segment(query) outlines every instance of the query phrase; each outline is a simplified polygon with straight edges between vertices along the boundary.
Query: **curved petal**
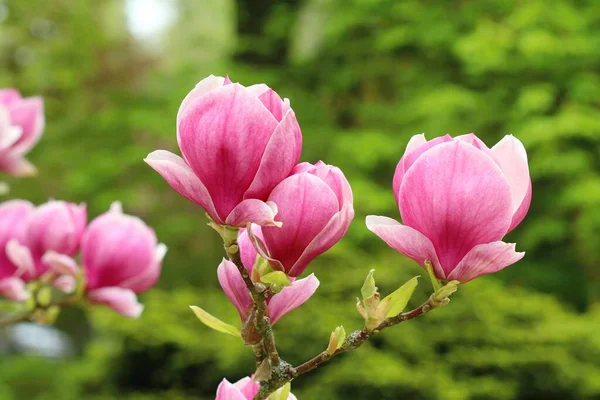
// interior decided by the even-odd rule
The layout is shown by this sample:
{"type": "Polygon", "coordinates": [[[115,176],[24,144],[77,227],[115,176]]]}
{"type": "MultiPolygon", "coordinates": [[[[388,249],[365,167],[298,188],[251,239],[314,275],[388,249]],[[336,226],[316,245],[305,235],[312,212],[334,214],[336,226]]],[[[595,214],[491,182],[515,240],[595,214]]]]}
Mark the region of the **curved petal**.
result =
{"type": "Polygon", "coordinates": [[[244,281],[237,268],[230,260],[223,259],[219,266],[218,265],[217,274],[219,283],[228,298],[238,311],[242,320],[243,320],[249,307],[252,302],[250,295],[244,281]]]}
{"type": "Polygon", "coordinates": [[[216,398],[215,400],[247,400],[247,397],[235,386],[225,379],[219,384],[217,389],[216,398]]]}
{"type": "Polygon", "coordinates": [[[265,202],[255,199],[246,199],[237,205],[226,218],[225,223],[227,225],[239,227],[244,227],[249,223],[253,223],[262,226],[281,226],[281,222],[276,221],[275,218],[278,212],[278,207],[274,202],[270,201],[265,202]]]}
{"type": "Polygon", "coordinates": [[[30,295],[26,288],[25,282],[19,278],[15,277],[10,277],[0,280],[0,296],[7,298],[7,299],[20,302],[28,299],[30,295]]]}
{"type": "Polygon", "coordinates": [[[15,155],[22,155],[28,152],[39,140],[43,132],[45,123],[44,112],[44,105],[42,97],[30,97],[18,102],[14,103],[9,107],[9,111],[11,119],[11,124],[21,127],[22,133],[19,139],[11,148],[11,153],[15,155]]]}
{"type": "MultiPolygon", "coordinates": [[[[266,227],[262,230],[266,245],[272,258],[279,260],[289,272],[296,267],[295,264],[306,248],[328,223],[335,214],[339,212],[338,200],[334,192],[324,181],[309,173],[303,173],[288,177],[274,189],[269,198],[278,205],[279,210],[276,219],[284,224],[281,228],[266,227]]],[[[292,276],[296,276],[301,272],[295,272],[292,276]]]]}
{"type": "Polygon", "coordinates": [[[250,186],[244,195],[244,199],[253,198],[267,198],[273,188],[289,175],[292,170],[299,160],[302,148],[302,134],[295,115],[293,111],[290,110],[276,128],[266,147],[257,172],[250,186]]]}
{"type": "Polygon", "coordinates": [[[278,125],[277,121],[258,99],[250,94],[240,84],[229,84],[205,94],[189,105],[181,115],[179,125],[180,147],[185,159],[209,192],[219,216],[223,219],[242,201],[259,168],[264,151],[273,133],[278,125]]]}
{"type": "Polygon", "coordinates": [[[378,236],[387,243],[390,247],[415,261],[426,270],[425,261],[429,260],[432,264],[435,274],[438,279],[445,279],[446,275],[441,267],[439,260],[432,242],[425,236],[413,228],[401,224],[395,220],[387,217],[370,215],[366,217],[366,222],[367,228],[378,236]]]}
{"type": "Polygon", "coordinates": [[[393,179],[393,188],[394,196],[397,203],[398,201],[398,194],[400,187],[401,182],[404,174],[404,157],[405,157],[417,148],[427,142],[424,133],[420,133],[412,136],[407,145],[404,153],[397,165],[395,171],[393,179]]]}
{"type": "Polygon", "coordinates": [[[111,308],[121,315],[131,318],[138,318],[143,311],[144,306],[139,303],[136,295],[132,290],[119,287],[105,287],[90,291],[87,296],[89,300],[95,303],[103,304],[111,308]]]}
{"type": "Polygon", "coordinates": [[[526,252],[515,252],[515,244],[507,243],[500,241],[490,243],[477,245],[470,251],[466,255],[452,272],[448,276],[448,280],[457,280],[464,283],[483,275],[494,273],[504,268],[513,264],[523,258],[526,252]]]}
{"type": "Polygon", "coordinates": [[[10,154],[4,157],[0,162],[0,170],[14,176],[19,177],[33,176],[37,174],[37,168],[26,159],[19,156],[14,156],[10,154]]]}
{"type": "Polygon", "coordinates": [[[124,280],[117,285],[120,287],[127,288],[132,290],[138,294],[143,292],[154,286],[159,279],[162,268],[162,261],[167,251],[167,246],[162,243],[158,243],[154,251],[154,260],[150,265],[139,273],[124,280]]]}
{"type": "Polygon", "coordinates": [[[260,383],[255,381],[250,377],[245,377],[236,382],[234,385],[236,387],[240,390],[243,395],[245,395],[247,399],[253,399],[258,392],[260,388],[260,383]]]}
{"type": "MultiPolygon", "coordinates": [[[[242,262],[246,269],[251,273],[257,257],[258,253],[253,243],[249,236],[247,229],[242,229],[238,237],[238,245],[242,262]]],[[[261,240],[264,241],[264,240],[260,226],[253,224],[252,223],[250,228],[255,237],[257,237],[261,240]]]]}
{"type": "Polygon", "coordinates": [[[492,156],[504,173],[511,187],[512,197],[513,212],[516,212],[522,205],[526,199],[528,193],[531,189],[531,183],[528,164],[527,153],[522,143],[512,135],[507,135],[491,149],[492,156]]]}
{"type": "Polygon", "coordinates": [[[487,154],[490,155],[491,151],[487,145],[473,133],[469,133],[469,134],[460,135],[455,137],[454,139],[457,140],[465,142],[470,144],[487,154]]]}
{"type": "Polygon", "coordinates": [[[335,214],[326,225],[304,250],[287,275],[295,277],[300,275],[312,260],[332,247],[346,234],[354,217],[354,210],[351,202],[344,205],[341,211],[335,214]]]}
{"type": "Polygon", "coordinates": [[[289,104],[284,102],[278,94],[272,89],[268,89],[268,90],[262,93],[258,98],[265,106],[271,113],[277,121],[281,121],[284,115],[286,115],[290,109],[289,104]]]}
{"type": "Polygon", "coordinates": [[[52,286],[65,293],[71,293],[75,290],[76,286],[76,281],[74,277],[69,275],[62,275],[55,279],[53,283],[52,282],[52,286]]]}
{"type": "MultiPolygon", "coordinates": [[[[181,116],[184,110],[195,100],[205,94],[220,87],[224,86],[225,82],[225,78],[217,76],[210,75],[199,82],[186,96],[183,100],[178,110],[177,117],[177,122],[179,122],[181,116]]],[[[179,134],[178,137],[178,144],[179,142],[179,134]]]]}
{"type": "Polygon", "coordinates": [[[297,308],[307,301],[316,291],[320,283],[314,274],[308,275],[308,277],[294,281],[291,286],[286,287],[280,292],[274,295],[268,305],[269,316],[272,325],[284,315],[297,308]]]}
{"type": "Polygon", "coordinates": [[[52,250],[49,250],[44,254],[41,261],[49,266],[50,270],[58,274],[75,276],[78,272],[79,268],[75,260],[71,257],[67,255],[58,253],[52,250]]]}
{"type": "Polygon", "coordinates": [[[441,144],[423,154],[408,171],[404,177],[400,190],[400,209],[403,222],[429,238],[433,244],[443,269],[448,274],[475,245],[499,240],[506,234],[512,218],[511,196],[510,187],[504,175],[493,159],[471,145],[458,141],[441,144]]]}
{"type": "Polygon", "coordinates": [[[162,150],[158,150],[149,154],[144,160],[149,165],[163,177],[168,184],[180,194],[195,203],[201,206],[211,217],[215,222],[221,224],[223,223],[216,211],[212,200],[205,186],[182,158],[170,152],[162,150]]]}
{"type": "Polygon", "coordinates": [[[10,88],[8,89],[0,89],[0,105],[7,106],[16,102],[22,98],[19,92],[15,89],[10,88]]]}
{"type": "Polygon", "coordinates": [[[35,277],[36,273],[35,264],[31,252],[28,247],[21,245],[17,240],[13,239],[6,244],[6,254],[9,259],[18,269],[16,273],[17,276],[24,276],[26,280],[35,277]]]}
{"type": "Polygon", "coordinates": [[[530,181],[528,190],[524,199],[520,206],[517,210],[513,216],[512,220],[511,225],[507,233],[512,231],[515,228],[522,222],[526,215],[530,207],[531,202],[532,198],[532,185],[530,181]]]}
{"type": "Polygon", "coordinates": [[[312,169],[308,171],[308,172],[321,178],[334,192],[338,200],[340,211],[346,203],[353,204],[353,195],[351,187],[343,172],[337,167],[326,164],[319,160],[312,169]]]}

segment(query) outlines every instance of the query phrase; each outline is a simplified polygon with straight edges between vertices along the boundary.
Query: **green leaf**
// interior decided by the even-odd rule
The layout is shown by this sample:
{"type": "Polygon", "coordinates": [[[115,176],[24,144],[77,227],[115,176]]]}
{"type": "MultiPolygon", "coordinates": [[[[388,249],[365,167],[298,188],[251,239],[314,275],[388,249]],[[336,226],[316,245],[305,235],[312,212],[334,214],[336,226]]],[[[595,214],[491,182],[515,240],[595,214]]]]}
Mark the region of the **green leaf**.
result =
{"type": "Polygon", "coordinates": [[[404,284],[398,289],[383,299],[382,303],[389,302],[389,308],[387,312],[386,317],[390,317],[395,316],[401,313],[405,308],[413,294],[418,284],[418,280],[419,276],[416,276],[408,281],[404,284]]]}
{"type": "Polygon", "coordinates": [[[291,286],[291,284],[287,276],[284,272],[280,271],[275,271],[267,274],[261,277],[261,282],[269,284],[274,284],[282,286],[291,286]]]}
{"type": "Polygon", "coordinates": [[[235,327],[222,321],[205,311],[199,307],[195,306],[190,306],[190,307],[198,319],[207,326],[215,330],[220,332],[229,334],[237,337],[241,337],[241,334],[238,328],[235,327]]]}
{"type": "Polygon", "coordinates": [[[337,341],[336,346],[336,350],[340,348],[343,344],[346,337],[346,333],[344,328],[343,326],[339,326],[335,329],[334,334],[337,341]]]}
{"type": "Polygon", "coordinates": [[[269,396],[268,400],[287,400],[289,396],[291,389],[291,385],[288,381],[284,386],[279,389],[269,396]]]}
{"type": "Polygon", "coordinates": [[[371,297],[376,293],[377,289],[375,285],[375,281],[374,276],[375,269],[373,269],[369,271],[369,272],[361,289],[361,294],[363,299],[366,299],[371,297]]]}
{"type": "Polygon", "coordinates": [[[441,286],[439,281],[435,275],[434,269],[432,264],[430,260],[425,260],[425,265],[433,287],[434,292],[438,290],[441,286]]]}

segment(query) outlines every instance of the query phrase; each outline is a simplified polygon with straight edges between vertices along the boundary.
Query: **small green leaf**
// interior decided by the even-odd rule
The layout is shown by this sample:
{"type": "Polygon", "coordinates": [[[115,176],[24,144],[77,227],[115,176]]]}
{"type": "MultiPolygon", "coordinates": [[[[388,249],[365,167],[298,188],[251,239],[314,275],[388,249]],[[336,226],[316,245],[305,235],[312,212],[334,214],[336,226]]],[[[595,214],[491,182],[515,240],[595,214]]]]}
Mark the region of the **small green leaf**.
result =
{"type": "Polygon", "coordinates": [[[291,284],[287,276],[284,272],[280,271],[275,271],[267,274],[261,277],[261,282],[269,284],[276,284],[282,286],[291,286],[291,284]]]}
{"type": "Polygon", "coordinates": [[[195,306],[190,306],[190,307],[198,319],[207,326],[215,330],[220,332],[229,334],[237,337],[241,337],[241,334],[238,328],[235,327],[222,321],[208,313],[199,307],[195,306]]]}
{"type": "Polygon", "coordinates": [[[389,302],[389,308],[387,312],[386,317],[390,317],[395,316],[401,313],[405,308],[413,294],[418,284],[418,280],[419,276],[418,276],[411,279],[404,284],[398,289],[383,299],[382,303],[389,302]]]}
{"type": "Polygon", "coordinates": [[[344,328],[343,326],[339,326],[335,329],[334,334],[335,336],[337,341],[336,346],[336,350],[340,348],[343,344],[346,337],[346,333],[344,328]]]}
{"type": "Polygon", "coordinates": [[[361,289],[361,294],[363,299],[365,299],[369,298],[373,296],[377,290],[377,288],[375,285],[374,272],[376,271],[373,269],[369,271],[369,272],[361,289]]]}
{"type": "Polygon", "coordinates": [[[287,400],[289,396],[291,389],[291,385],[288,381],[284,386],[279,389],[269,396],[268,400],[287,400]]]}
{"type": "Polygon", "coordinates": [[[434,292],[438,290],[440,287],[440,283],[436,276],[435,277],[435,272],[432,264],[430,260],[425,260],[425,265],[433,287],[434,292]]]}

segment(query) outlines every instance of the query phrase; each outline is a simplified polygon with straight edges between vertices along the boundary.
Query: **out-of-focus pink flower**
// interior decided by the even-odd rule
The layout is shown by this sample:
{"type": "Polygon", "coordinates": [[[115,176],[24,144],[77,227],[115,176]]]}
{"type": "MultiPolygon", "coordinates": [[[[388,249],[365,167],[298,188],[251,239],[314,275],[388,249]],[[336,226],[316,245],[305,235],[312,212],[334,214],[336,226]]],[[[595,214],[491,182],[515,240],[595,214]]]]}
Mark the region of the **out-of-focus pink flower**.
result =
{"type": "Polygon", "coordinates": [[[522,221],[529,209],[532,191],[526,152],[521,142],[511,135],[505,136],[500,142],[490,149],[472,133],[454,138],[448,135],[426,141],[423,135],[416,135],[410,141],[397,167],[393,183],[394,193],[404,225],[390,218],[377,216],[367,216],[367,227],[393,248],[424,266],[426,260],[431,262],[438,279],[459,281],[465,283],[479,276],[496,272],[520,260],[525,253],[515,251],[515,245],[502,242],[502,238],[522,221]]]}
{"type": "Polygon", "coordinates": [[[25,233],[26,221],[34,208],[32,204],[26,201],[20,200],[12,200],[7,202],[0,204],[0,296],[8,298],[12,300],[19,301],[25,300],[28,296],[24,283],[21,276],[28,271],[21,270],[12,262],[7,253],[6,249],[9,242],[23,240],[25,233]]]}
{"type": "MultiPolygon", "coordinates": [[[[226,379],[222,380],[217,389],[216,400],[252,400],[259,390],[260,386],[258,382],[254,382],[250,377],[246,377],[232,384],[226,379]]],[[[288,396],[287,400],[298,400],[291,392],[288,396]]]]}
{"type": "Polygon", "coordinates": [[[161,175],[177,192],[202,207],[216,223],[241,227],[251,222],[260,225],[277,225],[274,219],[278,207],[266,200],[274,187],[290,174],[300,157],[302,142],[301,130],[287,99],[282,100],[277,93],[264,84],[246,87],[212,75],[199,83],[183,100],[177,118],[177,139],[183,158],[166,151],[159,150],[149,154],[145,161],[161,175]]]}
{"type": "Polygon", "coordinates": [[[52,254],[67,256],[73,256],[79,249],[79,244],[87,222],[86,206],[72,203],[52,200],[35,208],[28,217],[23,238],[12,242],[7,248],[9,256],[14,264],[25,271],[22,276],[26,280],[34,279],[47,271],[50,264],[46,262],[52,254]],[[29,266],[33,261],[33,269],[29,266]]]}
{"type": "Polygon", "coordinates": [[[301,163],[294,168],[292,175],[280,183],[273,191],[269,197],[278,207],[277,221],[282,223],[282,227],[263,227],[264,242],[269,251],[270,261],[293,277],[299,276],[313,259],[329,249],[345,235],[354,216],[353,197],[351,187],[340,169],[319,161],[314,165],[307,163],[301,163]]]}
{"type": "Polygon", "coordinates": [[[17,176],[33,175],[37,170],[24,157],[40,139],[43,131],[45,122],[43,101],[41,97],[22,98],[19,92],[14,89],[0,89],[0,171],[17,176]]]}
{"type": "MultiPolygon", "coordinates": [[[[282,316],[299,307],[311,297],[317,289],[320,283],[313,273],[304,279],[292,280],[291,286],[285,287],[278,293],[267,299],[268,306],[268,314],[272,324],[278,321],[282,316]]],[[[230,261],[223,259],[217,270],[219,283],[227,296],[238,311],[243,322],[252,300],[243,280],[236,266],[230,261]]],[[[243,263],[246,269],[251,273],[257,254],[248,236],[247,231],[243,231],[239,236],[238,243],[243,263]]],[[[253,226],[254,234],[259,237],[263,237],[258,226],[253,226]]]]}
{"type": "Polygon", "coordinates": [[[119,203],[114,203],[109,211],[97,217],[90,223],[83,236],[81,247],[82,262],[87,281],[88,298],[94,302],[107,305],[123,315],[136,318],[141,314],[143,307],[138,303],[136,295],[152,287],[157,281],[160,275],[162,260],[166,252],[166,246],[157,242],[154,231],[138,218],[129,215],[123,214],[119,203]]]}

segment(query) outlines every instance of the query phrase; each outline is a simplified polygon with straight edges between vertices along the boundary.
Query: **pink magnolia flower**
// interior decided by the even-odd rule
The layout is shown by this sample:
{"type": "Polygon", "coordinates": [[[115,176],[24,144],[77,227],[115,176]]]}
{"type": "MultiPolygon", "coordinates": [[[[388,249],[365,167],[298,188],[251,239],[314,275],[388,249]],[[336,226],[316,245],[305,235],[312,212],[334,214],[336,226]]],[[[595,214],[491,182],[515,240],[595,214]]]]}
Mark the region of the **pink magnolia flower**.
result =
{"type": "Polygon", "coordinates": [[[0,89],[0,170],[15,176],[33,175],[37,170],[24,157],[40,139],[44,126],[44,112],[43,101],[40,97],[22,98],[18,91],[14,89],[0,89]]]}
{"type": "Polygon", "coordinates": [[[263,227],[264,242],[270,254],[263,254],[276,268],[284,271],[292,277],[299,276],[313,259],[329,249],[345,235],[354,216],[353,197],[351,187],[340,169],[320,161],[315,164],[303,163],[297,165],[290,176],[280,183],[269,196],[269,200],[277,204],[279,211],[275,220],[282,223],[282,227],[263,227]]]}
{"type": "Polygon", "coordinates": [[[459,281],[465,283],[479,276],[499,271],[521,259],[525,253],[515,251],[515,245],[502,242],[502,238],[522,221],[528,211],[531,200],[531,185],[526,152],[521,142],[511,135],[505,137],[491,149],[473,134],[453,138],[448,135],[426,141],[423,135],[416,135],[410,140],[405,153],[397,167],[393,183],[394,192],[404,225],[390,218],[378,216],[367,216],[367,227],[381,238],[391,247],[414,260],[424,267],[426,259],[431,262],[438,279],[459,281]]]}
{"type": "Polygon", "coordinates": [[[197,84],[182,102],[177,118],[177,139],[183,158],[163,150],[154,151],[144,160],[154,169],[180,194],[202,207],[216,223],[242,227],[250,222],[262,225],[275,225],[274,216],[277,212],[276,204],[266,201],[272,189],[288,175],[298,161],[301,152],[302,136],[296,117],[287,100],[282,100],[277,93],[264,84],[246,87],[212,75],[197,84]]]}
{"type": "MultiPolygon", "coordinates": [[[[268,314],[272,324],[279,320],[282,316],[299,307],[311,297],[317,289],[320,283],[318,279],[312,274],[305,278],[292,281],[292,285],[284,288],[282,291],[274,295],[267,300],[268,304],[268,314]]],[[[223,259],[217,270],[218,278],[220,284],[223,290],[229,299],[239,312],[240,318],[244,321],[247,313],[252,303],[252,299],[236,266],[230,261],[223,259]]],[[[256,258],[257,253],[248,236],[248,232],[244,230],[239,236],[238,240],[238,244],[243,264],[251,275],[256,258]]],[[[253,231],[255,235],[262,238],[259,226],[254,226],[253,231]]]]}
{"type": "Polygon", "coordinates": [[[34,209],[30,214],[25,225],[24,236],[20,239],[14,239],[8,243],[7,250],[8,255],[12,262],[24,271],[22,276],[26,281],[39,277],[48,270],[49,266],[55,264],[55,260],[63,256],[72,256],[78,251],[81,238],[87,222],[86,205],[77,205],[73,203],[52,200],[34,209]]]}
{"type": "MultiPolygon", "coordinates": [[[[260,386],[258,382],[254,382],[250,377],[245,377],[233,384],[226,379],[222,380],[217,389],[216,400],[252,400],[259,390],[260,386]]],[[[291,392],[288,396],[287,400],[298,400],[291,392]]]]}
{"type": "Polygon", "coordinates": [[[7,244],[13,240],[23,240],[25,233],[26,221],[34,208],[32,204],[26,201],[20,200],[13,200],[0,204],[0,295],[9,299],[17,301],[25,300],[28,296],[23,279],[21,277],[25,271],[19,269],[11,260],[6,252],[7,244]]]}
{"type": "Polygon", "coordinates": [[[86,277],[88,298],[93,302],[107,305],[119,313],[128,317],[137,318],[143,310],[143,306],[138,302],[136,294],[146,291],[156,283],[160,275],[162,260],[167,250],[165,244],[158,244],[154,231],[138,218],[123,214],[120,203],[114,203],[109,211],[99,216],[92,221],[84,233],[81,245],[82,262],[86,277]]]}

